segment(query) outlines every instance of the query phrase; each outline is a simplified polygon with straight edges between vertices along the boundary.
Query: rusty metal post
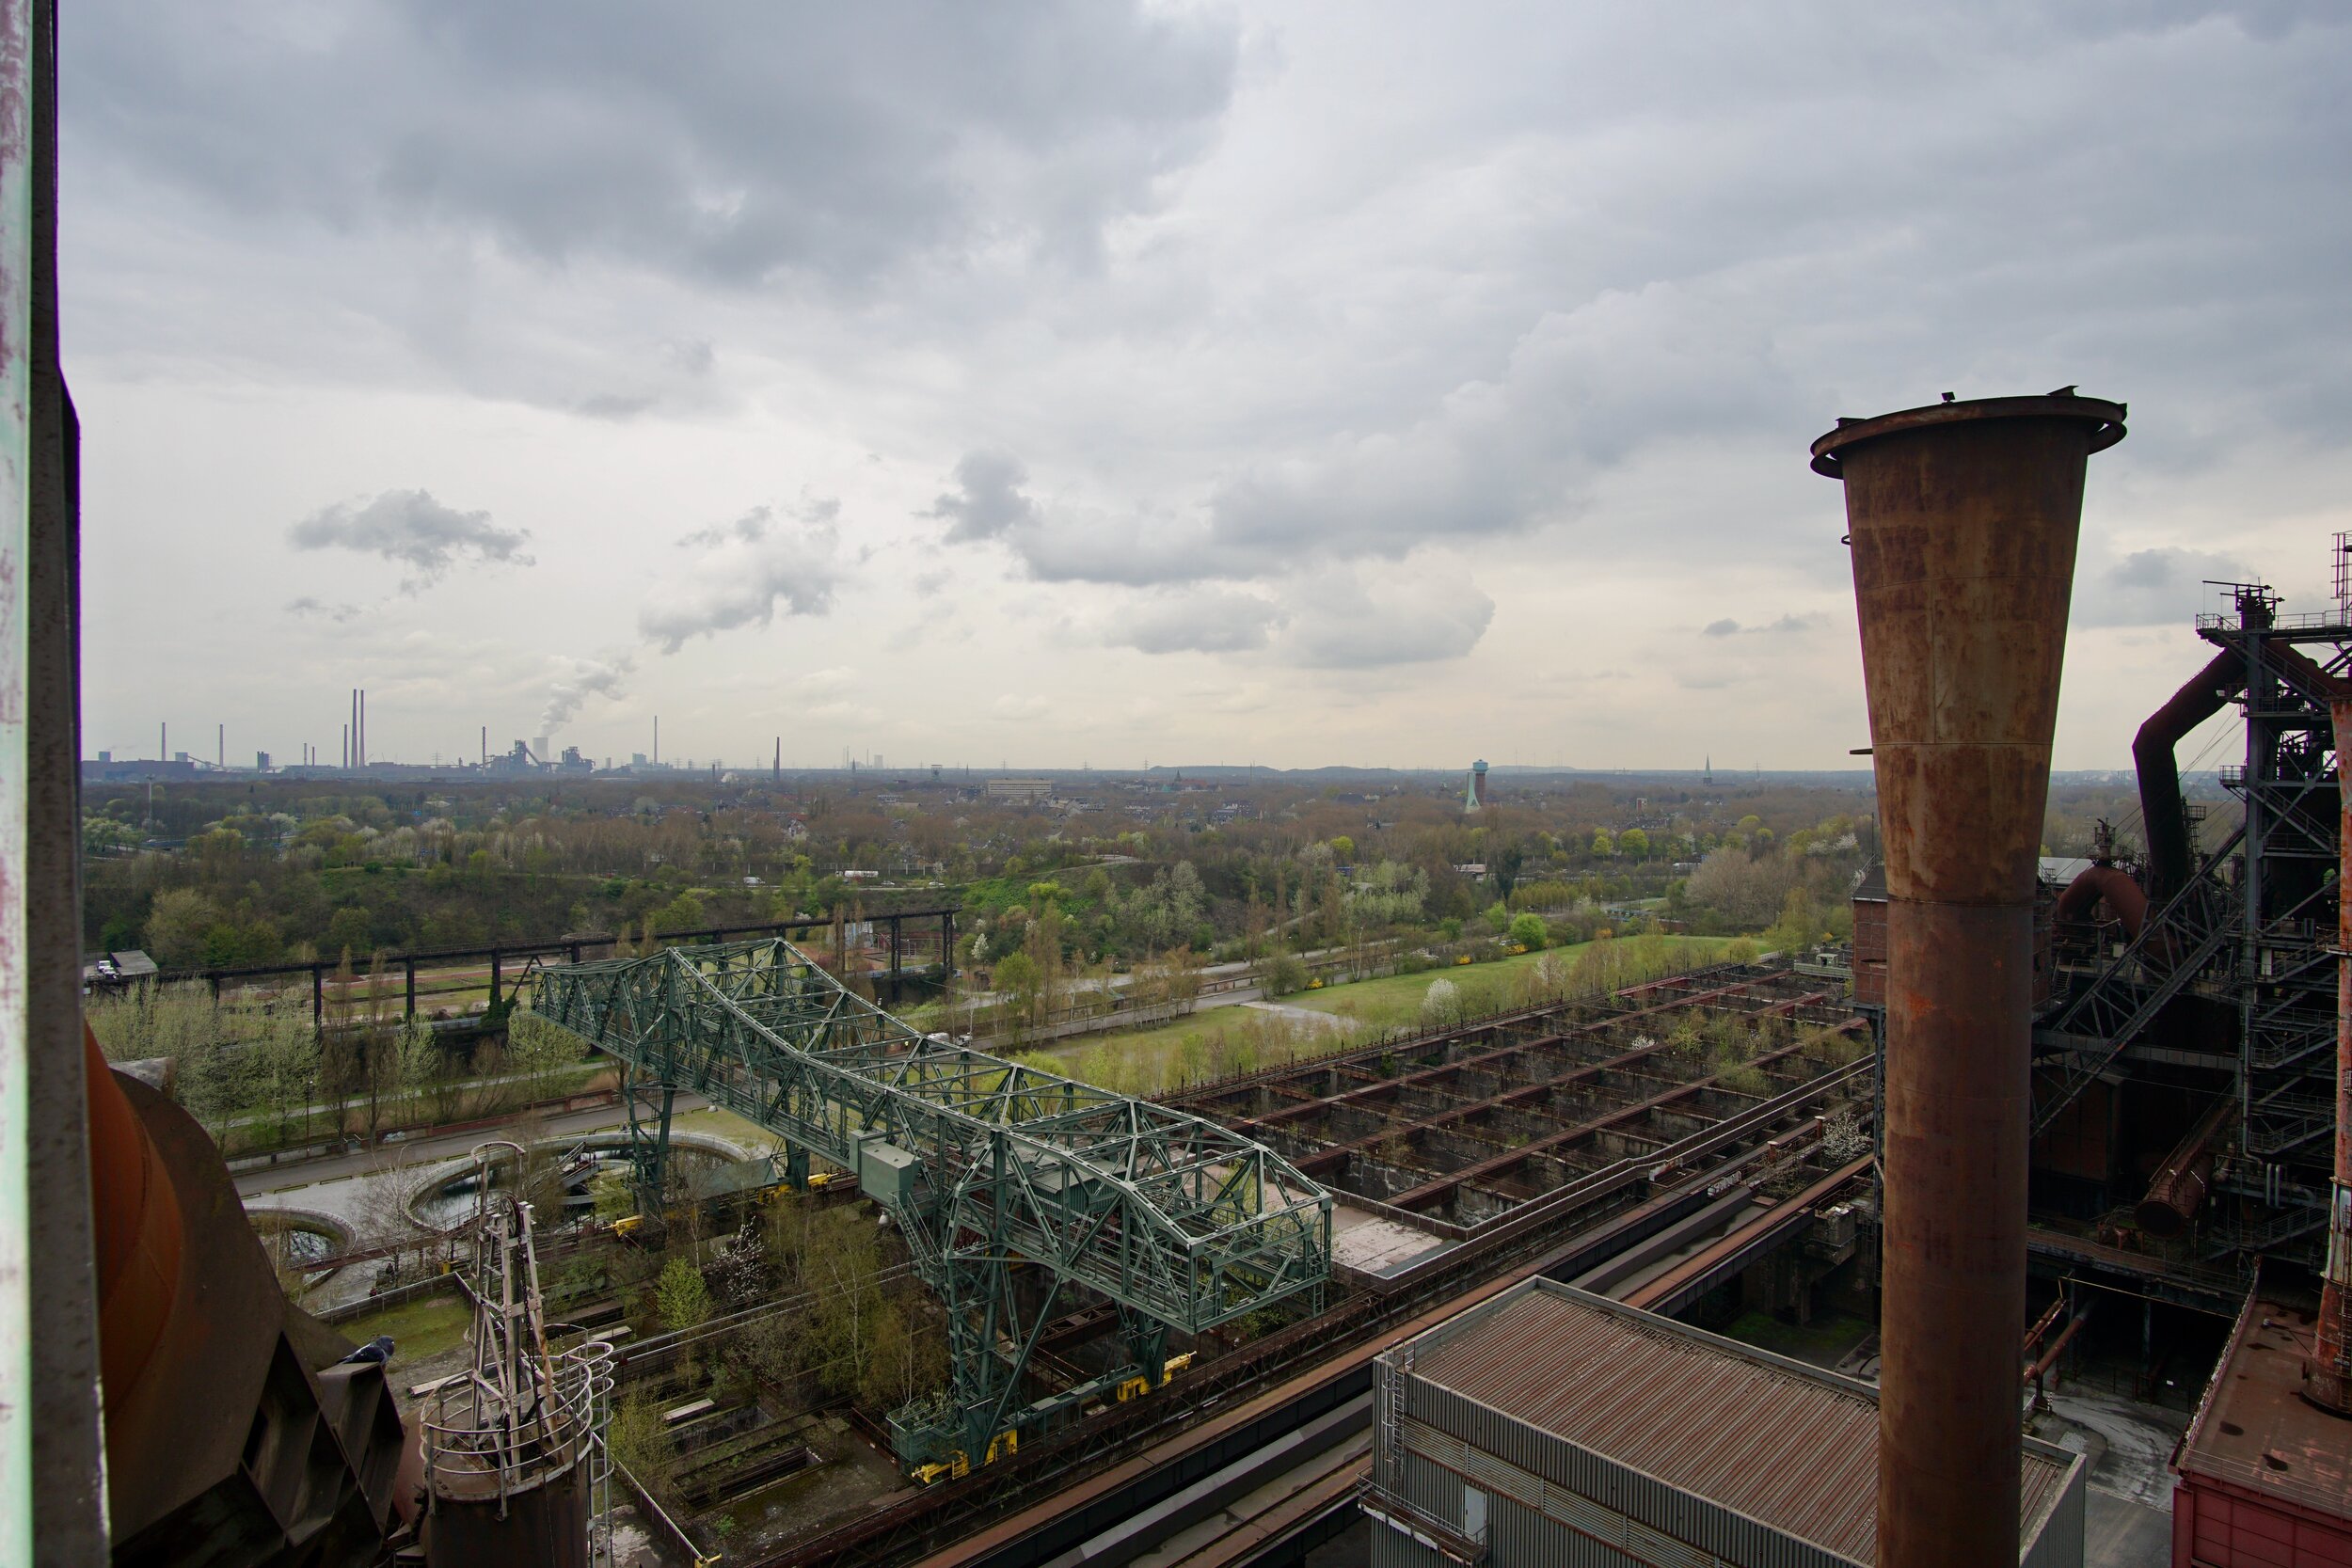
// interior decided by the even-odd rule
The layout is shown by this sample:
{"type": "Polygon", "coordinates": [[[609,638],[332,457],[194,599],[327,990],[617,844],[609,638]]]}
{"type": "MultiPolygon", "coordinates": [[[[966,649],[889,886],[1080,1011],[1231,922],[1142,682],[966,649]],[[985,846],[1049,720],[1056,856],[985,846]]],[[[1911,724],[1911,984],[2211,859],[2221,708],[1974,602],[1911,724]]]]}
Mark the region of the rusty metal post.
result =
{"type": "Polygon", "coordinates": [[[2352,692],[2339,692],[2331,702],[2339,771],[2340,819],[2339,841],[2338,1039],[2336,1071],[2336,1120],[2328,1242],[2320,1311],[2305,1391],[2312,1402],[2341,1414],[2352,1415],[2352,1362],[2348,1357],[2345,1323],[2347,1292],[2352,1292],[2352,897],[2344,894],[2352,870],[2352,761],[2346,758],[2347,742],[2352,742],[2352,692]]]}
{"type": "Polygon", "coordinates": [[[1884,1213],[1877,1562],[1883,1568],[2014,1563],[2018,1553],[2021,1436],[2017,1356],[2026,1317],[2026,1196],[2028,1150],[2032,908],[2087,457],[2122,436],[2123,407],[2070,394],[1936,404],[1840,425],[1812,444],[1814,468],[1844,483],[1889,895],[1883,1148],[1884,1213]]]}

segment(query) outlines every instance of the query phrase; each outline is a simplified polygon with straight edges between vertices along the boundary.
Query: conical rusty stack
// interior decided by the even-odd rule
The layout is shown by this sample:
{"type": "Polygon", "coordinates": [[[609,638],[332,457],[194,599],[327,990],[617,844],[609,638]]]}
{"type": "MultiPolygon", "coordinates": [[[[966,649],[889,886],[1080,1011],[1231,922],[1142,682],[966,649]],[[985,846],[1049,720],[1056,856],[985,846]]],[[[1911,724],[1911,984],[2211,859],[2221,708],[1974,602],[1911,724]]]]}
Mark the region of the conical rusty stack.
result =
{"type": "Polygon", "coordinates": [[[1883,1568],[2016,1562],[2021,1456],[2020,1350],[2025,1329],[2032,909],[2087,458],[2123,436],[2123,406],[2069,393],[1947,403],[1840,424],[1812,445],[1814,468],[1844,482],[1888,887],[1882,1359],[1877,1562],[1883,1568]]]}

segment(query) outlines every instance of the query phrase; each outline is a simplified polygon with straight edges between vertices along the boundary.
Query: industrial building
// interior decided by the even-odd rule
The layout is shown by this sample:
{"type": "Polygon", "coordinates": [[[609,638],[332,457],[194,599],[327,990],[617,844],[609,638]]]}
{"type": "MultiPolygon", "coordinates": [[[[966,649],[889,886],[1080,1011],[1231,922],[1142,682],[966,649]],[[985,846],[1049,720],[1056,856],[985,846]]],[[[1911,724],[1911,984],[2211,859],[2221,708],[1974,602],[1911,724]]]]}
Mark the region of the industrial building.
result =
{"type": "MultiPolygon", "coordinates": [[[[2042,861],[2032,917],[2033,1107],[2030,1199],[2041,1241],[2073,1237],[2100,1246],[2103,1271],[2235,1307],[2260,1259],[2316,1271],[2323,1261],[2336,1119],[2340,809],[2331,702],[2352,662],[2352,597],[2316,613],[2286,614],[2266,584],[2227,584],[2228,610],[2197,617],[2197,631],[2218,651],[2139,731],[2135,746],[2141,820],[2108,835],[2088,862],[2042,861]],[[2228,800],[2194,798],[2173,748],[2192,728],[2233,706],[2241,717],[2243,743],[2212,775],[2228,800]]],[[[1877,866],[1853,890],[1854,1005],[1883,1025],[1888,986],[1887,883],[1877,866]]],[[[2334,566],[2341,586],[2352,555],[2339,535],[2334,566]]]]}
{"type": "Polygon", "coordinates": [[[2249,1298],[2174,1463],[2179,1481],[2173,1498],[2173,1568],[2249,1564],[2291,1568],[2352,1561],[2352,1423],[2303,1397],[2316,1316],[2308,1307],[2258,1289],[2249,1298]]]}
{"type": "MultiPolygon", "coordinates": [[[[1877,1562],[1878,1406],[1873,1387],[1539,1277],[1414,1338],[1381,1357],[1376,1380],[1375,1450],[1362,1506],[1375,1521],[1371,1568],[1613,1568],[1629,1560],[1652,1564],[1716,1562],[1744,1568],[1867,1568],[1877,1562]]],[[[2074,1568],[2082,1562],[2086,1461],[2055,1445],[2026,1443],[2020,1489],[2017,1561],[2037,1568],[2074,1568]]]]}
{"type": "Polygon", "coordinates": [[[983,782],[983,795],[989,800],[1025,804],[1042,804],[1053,797],[1054,784],[1050,779],[1040,777],[995,777],[983,782]]]}

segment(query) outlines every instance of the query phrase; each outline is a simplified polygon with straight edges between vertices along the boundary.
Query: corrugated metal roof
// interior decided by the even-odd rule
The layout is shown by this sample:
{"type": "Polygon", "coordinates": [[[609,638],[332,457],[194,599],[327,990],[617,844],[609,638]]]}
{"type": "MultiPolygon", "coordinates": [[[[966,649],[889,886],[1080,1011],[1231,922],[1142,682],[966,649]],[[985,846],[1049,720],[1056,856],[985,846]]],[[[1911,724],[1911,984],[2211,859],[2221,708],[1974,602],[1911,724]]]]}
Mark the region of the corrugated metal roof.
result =
{"type": "MultiPolygon", "coordinates": [[[[1538,1279],[1416,1342],[1410,1372],[1578,1446],[1863,1564],[1875,1562],[1877,1405],[1869,1387],[1787,1362],[1669,1321],[1538,1279]]],[[[2065,1485],[2066,1465],[2029,1452],[2025,1465],[2020,1533],[2040,1524],[2065,1485]]]]}

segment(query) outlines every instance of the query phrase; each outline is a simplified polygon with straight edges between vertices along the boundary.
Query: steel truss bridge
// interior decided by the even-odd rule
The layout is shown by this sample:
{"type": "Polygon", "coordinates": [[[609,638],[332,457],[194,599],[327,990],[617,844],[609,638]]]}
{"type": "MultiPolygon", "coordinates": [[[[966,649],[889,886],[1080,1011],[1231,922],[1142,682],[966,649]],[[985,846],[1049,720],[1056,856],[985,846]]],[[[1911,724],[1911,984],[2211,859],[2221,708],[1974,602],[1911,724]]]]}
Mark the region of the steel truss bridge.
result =
{"type": "Polygon", "coordinates": [[[1168,1333],[1196,1335],[1304,1293],[1318,1307],[1331,1266],[1331,1196],[1272,1150],[1207,1120],[930,1037],[855,994],[793,944],[778,939],[546,968],[537,976],[536,1011],[624,1064],[643,1211],[658,1214],[674,1093],[689,1089],[762,1127],[785,1142],[788,1176],[804,1181],[811,1153],[847,1168],[899,1225],[918,1272],[946,1307],[951,1386],[902,1407],[890,1421],[899,1461],[927,1479],[994,1458],[1089,1402],[1166,1382],[1168,1333]],[[1043,1329],[1089,1290],[1115,1303],[1130,1364],[1080,1386],[1025,1402],[1024,1370],[1043,1329]]]}

